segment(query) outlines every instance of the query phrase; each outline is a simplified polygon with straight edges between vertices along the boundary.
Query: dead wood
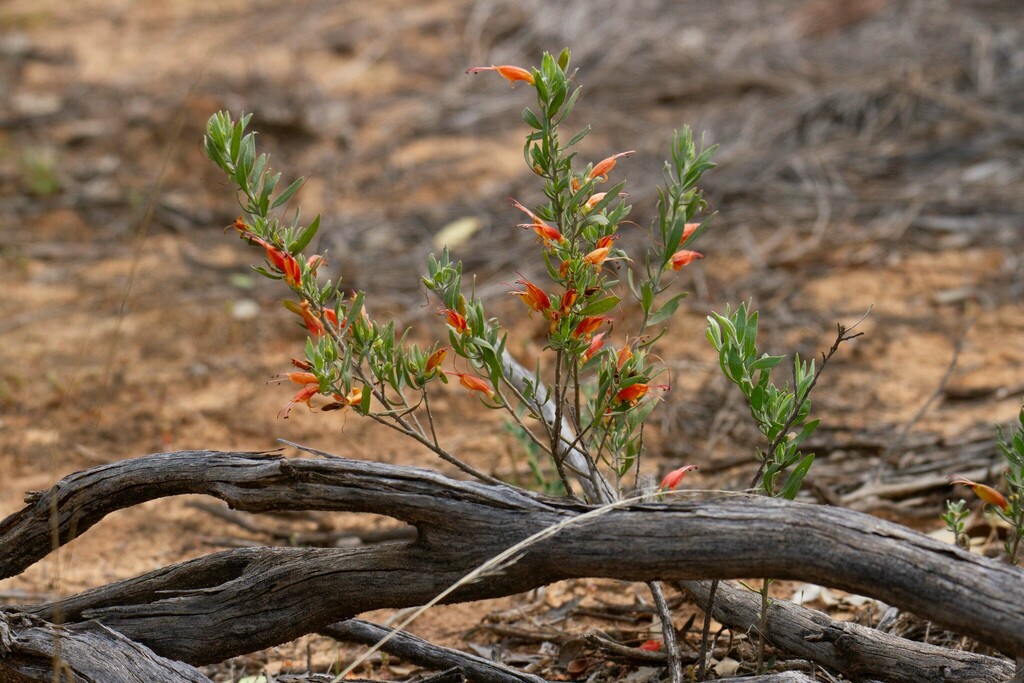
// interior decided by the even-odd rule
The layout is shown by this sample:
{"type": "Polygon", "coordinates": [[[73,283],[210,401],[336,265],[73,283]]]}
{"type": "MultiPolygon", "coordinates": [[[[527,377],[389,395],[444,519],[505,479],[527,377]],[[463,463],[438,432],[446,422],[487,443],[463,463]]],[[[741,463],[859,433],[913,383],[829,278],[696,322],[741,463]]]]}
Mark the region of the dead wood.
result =
{"type": "MultiPolygon", "coordinates": [[[[29,505],[0,523],[0,576],[14,575],[50,552],[51,510],[63,544],[110,512],[154,498],[183,493],[207,493],[245,511],[330,510],[384,514],[416,526],[417,540],[350,549],[292,548],[244,548],[224,551],[85,592],[62,601],[27,609],[47,619],[59,612],[67,624],[95,619],[164,656],[196,664],[212,662],[284,642],[372,609],[422,605],[483,562],[537,532],[591,509],[511,488],[452,480],[428,470],[344,459],[291,459],[265,454],[193,451],[154,455],[112,463],[71,475],[47,491],[31,495],[29,505]]],[[[515,594],[562,579],[591,577],[639,581],[773,576],[827,585],[883,600],[1013,655],[1024,651],[1024,572],[960,550],[897,525],[856,512],[741,495],[723,495],[705,500],[641,505],[612,510],[531,546],[516,562],[448,596],[449,603],[515,594]]]]}
{"type": "MultiPolygon", "coordinates": [[[[405,632],[398,632],[381,649],[405,661],[427,668],[438,670],[456,668],[469,679],[481,683],[545,683],[545,679],[535,675],[517,671],[500,663],[488,660],[478,656],[435,645],[405,632]]],[[[320,630],[321,634],[343,641],[373,645],[390,633],[390,629],[359,619],[352,619],[330,625],[320,630]]]]}
{"type": "MultiPolygon", "coordinates": [[[[768,614],[768,639],[776,647],[794,656],[810,659],[818,664],[838,671],[855,680],[872,679],[894,683],[990,683],[1009,680],[1013,673],[1013,663],[998,658],[912,641],[852,623],[834,620],[822,613],[785,601],[773,601],[768,614]]],[[[722,581],[717,589],[713,612],[715,619],[735,630],[744,632],[758,628],[760,614],[760,595],[722,581]]],[[[693,595],[700,604],[706,604],[710,591],[710,581],[679,581],[680,587],[693,595]]]]}
{"type": "Polygon", "coordinates": [[[148,648],[98,623],[90,622],[59,627],[25,614],[16,615],[0,612],[0,680],[4,683],[51,683],[55,680],[82,681],[101,681],[105,683],[210,683],[210,679],[192,666],[159,657],[148,648]]]}

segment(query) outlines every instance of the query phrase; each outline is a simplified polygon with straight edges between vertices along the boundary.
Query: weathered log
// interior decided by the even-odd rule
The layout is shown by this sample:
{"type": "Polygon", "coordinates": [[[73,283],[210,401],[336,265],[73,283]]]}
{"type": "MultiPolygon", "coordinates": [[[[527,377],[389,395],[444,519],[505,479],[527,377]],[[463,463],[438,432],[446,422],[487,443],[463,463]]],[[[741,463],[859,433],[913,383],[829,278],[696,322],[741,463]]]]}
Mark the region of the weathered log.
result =
{"type": "Polygon", "coordinates": [[[0,680],[4,683],[51,683],[55,680],[82,681],[100,681],[107,683],[211,683],[209,679],[192,666],[159,657],[149,649],[100,624],[90,622],[59,627],[28,615],[11,615],[0,612],[0,680]]]}
{"type": "MultiPolygon", "coordinates": [[[[50,552],[50,512],[56,508],[61,540],[67,541],[73,528],[80,533],[111,511],[157,497],[182,493],[208,493],[244,510],[320,509],[384,514],[417,526],[418,540],[357,549],[246,548],[222,552],[86,592],[55,604],[32,609],[45,618],[59,610],[68,622],[97,619],[165,656],[193,663],[207,663],[284,642],[368,610],[423,604],[486,560],[543,529],[574,518],[591,509],[514,489],[453,480],[427,470],[343,459],[291,459],[248,453],[197,452],[156,455],[105,465],[70,476],[0,524],[0,545],[12,553],[0,559],[0,573],[11,575],[50,552]]],[[[528,548],[517,561],[447,597],[452,602],[509,595],[567,578],[601,577],[640,581],[773,576],[822,584],[881,599],[1012,654],[1024,653],[1024,571],[969,553],[891,523],[852,511],[739,495],[724,495],[704,500],[625,507],[568,527],[528,548]]]]}
{"type": "MultiPolygon", "coordinates": [[[[875,679],[892,683],[991,683],[1010,680],[1014,670],[1013,663],[993,657],[912,641],[856,624],[834,620],[822,613],[784,601],[773,601],[768,612],[768,640],[781,650],[837,671],[854,680],[875,679]]],[[[760,595],[722,581],[718,587],[712,612],[715,619],[735,630],[743,632],[758,628],[760,617],[760,595]]],[[[710,581],[682,581],[677,584],[694,596],[700,605],[706,605],[710,590],[710,581]]]]}

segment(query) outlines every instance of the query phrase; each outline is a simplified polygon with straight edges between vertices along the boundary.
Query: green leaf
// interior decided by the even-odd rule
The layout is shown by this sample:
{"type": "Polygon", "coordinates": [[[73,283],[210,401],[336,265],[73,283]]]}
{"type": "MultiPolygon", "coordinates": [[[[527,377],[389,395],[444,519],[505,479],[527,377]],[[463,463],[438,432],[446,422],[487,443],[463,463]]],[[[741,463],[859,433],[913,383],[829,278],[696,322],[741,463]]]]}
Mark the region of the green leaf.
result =
{"type": "Polygon", "coordinates": [[[368,386],[364,385],[362,389],[362,395],[359,408],[359,412],[364,415],[368,415],[369,413],[370,405],[372,394],[368,386]]]}
{"type": "Polygon", "coordinates": [[[568,46],[561,51],[557,60],[557,64],[560,69],[564,72],[567,68],[570,60],[570,51],[568,46]]]}
{"type": "Polygon", "coordinates": [[[681,292],[672,297],[656,312],[650,317],[647,326],[652,326],[660,324],[675,314],[680,302],[689,295],[687,292],[681,292]]]}
{"type": "Polygon", "coordinates": [[[786,480],[780,495],[785,499],[790,500],[794,500],[801,487],[803,480],[814,461],[815,454],[811,453],[804,457],[802,461],[791,471],[786,480]]]}
{"type": "Polygon", "coordinates": [[[299,253],[307,246],[316,234],[319,228],[322,217],[318,214],[309,225],[303,231],[298,238],[289,245],[289,252],[294,254],[299,253]]]}
{"type": "Polygon", "coordinates": [[[276,208],[288,202],[301,186],[304,182],[304,178],[301,177],[296,180],[279,195],[270,208],[276,208]]]}
{"type": "Polygon", "coordinates": [[[590,304],[580,311],[578,315],[585,316],[592,316],[604,313],[614,308],[622,300],[617,296],[613,295],[594,302],[590,304]]]}
{"type": "Polygon", "coordinates": [[[771,356],[766,353],[762,357],[750,364],[749,369],[751,373],[760,370],[767,370],[773,368],[781,362],[786,356],[771,356]]]}
{"type": "Polygon", "coordinates": [[[569,142],[565,145],[566,148],[571,147],[578,143],[588,135],[591,130],[591,126],[587,125],[575,135],[571,138],[569,142]]]}
{"type": "Polygon", "coordinates": [[[525,123],[535,129],[540,130],[544,129],[536,114],[531,109],[525,108],[522,113],[522,117],[525,123]]]}

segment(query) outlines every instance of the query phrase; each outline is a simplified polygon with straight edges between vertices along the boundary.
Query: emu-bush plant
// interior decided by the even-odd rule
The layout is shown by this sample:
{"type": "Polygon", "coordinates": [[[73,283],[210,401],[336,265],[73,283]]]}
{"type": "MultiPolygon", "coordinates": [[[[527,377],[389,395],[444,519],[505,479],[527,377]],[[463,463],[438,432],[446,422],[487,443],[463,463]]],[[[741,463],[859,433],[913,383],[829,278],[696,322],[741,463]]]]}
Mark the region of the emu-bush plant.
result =
{"type": "Polygon", "coordinates": [[[511,293],[547,322],[546,361],[516,375],[506,349],[510,332],[488,312],[448,250],[430,255],[422,284],[431,295],[446,337],[424,347],[409,341],[409,330],[370,316],[363,292],[346,296],[340,282],[317,277],[325,256],[303,254],[319,228],[319,216],[304,224],[297,209],[286,219],[278,213],[296,194],[302,178],[275,195],[281,174],[270,172],[267,155],[257,155],[254,134],[245,132],[251,117],[217,113],[209,121],[203,149],[239,189],[243,213],[233,225],[243,240],[264,250],[267,262],[255,268],[262,276],[282,280],[293,296],[284,304],[299,317],[309,333],[303,358],[292,359],[293,370],[281,377],[300,387],[280,413],[283,418],[299,403],[325,411],[351,410],[407,435],[475,477],[494,481],[449,452],[435,426],[430,400],[440,385],[455,381],[488,408],[505,411],[525,439],[550,459],[565,492],[599,503],[622,497],[627,478],[640,472],[645,420],[671,382],[652,350],[685,294],[674,290],[676,272],[703,256],[690,248],[707,227],[706,202],[696,184],[712,164],[713,147],[698,146],[688,128],[674,135],[646,250],[630,255],[617,241],[622,231],[639,229],[626,220],[631,210],[624,192],[625,182],[611,180],[632,151],[618,152],[594,163],[582,160],[576,148],[590,127],[567,133],[562,129],[579,96],[566,49],[557,58],[545,53],[539,68],[477,67],[467,72],[494,71],[514,84],[531,87],[536,101],[521,114],[529,130],[523,149],[525,162],[541,181],[544,200],[532,208],[513,198],[510,203],[526,217],[520,226],[538,235],[534,263],[524,263],[511,293]],[[635,321],[623,311],[626,297],[634,298],[640,311],[635,321]]]}

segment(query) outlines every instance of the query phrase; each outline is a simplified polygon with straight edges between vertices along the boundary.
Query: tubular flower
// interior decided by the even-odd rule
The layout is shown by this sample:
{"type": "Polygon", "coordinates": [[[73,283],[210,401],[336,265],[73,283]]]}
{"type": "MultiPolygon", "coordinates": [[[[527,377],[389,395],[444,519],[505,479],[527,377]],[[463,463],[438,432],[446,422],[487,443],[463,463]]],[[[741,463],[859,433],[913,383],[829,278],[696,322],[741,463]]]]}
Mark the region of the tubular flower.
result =
{"type": "Polygon", "coordinates": [[[611,234],[599,238],[596,244],[596,247],[599,248],[611,247],[616,239],[618,239],[618,234],[611,234]]]}
{"type": "Polygon", "coordinates": [[[445,357],[450,347],[444,346],[431,353],[426,362],[424,371],[428,375],[430,374],[435,370],[439,368],[445,357]]]}
{"type": "Polygon", "coordinates": [[[516,284],[520,284],[525,287],[525,291],[513,291],[509,293],[512,295],[519,296],[532,311],[536,311],[548,318],[551,307],[551,303],[549,298],[545,292],[522,276],[522,279],[516,280],[516,284]]]}
{"type": "Polygon", "coordinates": [[[338,410],[343,410],[349,407],[361,404],[363,397],[363,391],[361,387],[356,387],[351,390],[347,396],[343,396],[340,394],[333,394],[335,401],[322,407],[321,411],[326,412],[338,410]]]}
{"type": "Polygon", "coordinates": [[[596,316],[589,316],[584,318],[578,323],[571,335],[576,338],[581,338],[590,339],[592,334],[603,324],[614,321],[613,317],[606,315],[600,315],[596,316]]]}
{"type": "Polygon", "coordinates": [[[599,268],[604,261],[607,260],[611,247],[609,246],[603,246],[593,250],[583,257],[583,262],[585,263],[599,268]]]}
{"type": "Polygon", "coordinates": [[[319,392],[320,387],[319,383],[309,383],[303,386],[282,409],[278,414],[278,418],[282,418],[287,419],[293,406],[298,403],[305,403],[312,413],[311,399],[319,392]]]}
{"type": "Polygon", "coordinates": [[[659,486],[659,490],[674,490],[683,480],[688,472],[699,469],[696,465],[688,465],[672,471],[666,475],[659,486]]]}
{"type": "Polygon", "coordinates": [[[490,399],[494,399],[495,393],[489,384],[484,380],[472,374],[464,373],[452,372],[452,374],[458,377],[461,385],[472,392],[480,392],[490,399]]]}
{"type": "Polygon", "coordinates": [[[684,225],[684,229],[680,241],[680,245],[685,244],[686,242],[700,226],[700,223],[688,223],[684,225]]]}
{"type": "Polygon", "coordinates": [[[582,357],[582,363],[585,364],[604,346],[604,340],[605,332],[595,334],[589,345],[582,357]]]}
{"type": "Polygon", "coordinates": [[[562,296],[560,302],[560,311],[562,315],[566,315],[570,312],[578,297],[578,292],[574,289],[568,289],[562,296]]]}
{"type": "MultiPolygon", "coordinates": [[[[299,264],[293,256],[254,234],[243,223],[244,231],[239,228],[243,238],[261,246],[265,249],[267,260],[279,271],[284,274],[287,283],[293,287],[301,281],[301,270],[299,264]]],[[[236,220],[236,229],[238,224],[236,220]]]]}
{"type": "Polygon", "coordinates": [[[627,342],[619,351],[617,355],[616,368],[617,371],[621,371],[622,367],[632,358],[633,354],[631,347],[627,342]]]}
{"type": "Polygon", "coordinates": [[[639,645],[637,649],[646,651],[655,652],[662,650],[662,642],[655,640],[648,640],[643,643],[639,645]]]}
{"type": "Polygon", "coordinates": [[[554,242],[560,243],[564,242],[564,238],[557,228],[547,223],[531,210],[514,199],[510,198],[509,200],[512,205],[529,216],[533,223],[519,224],[519,227],[533,229],[546,246],[550,246],[554,242]]]}
{"type": "Polygon", "coordinates": [[[601,192],[593,195],[585,202],[584,207],[585,211],[591,211],[596,204],[603,200],[607,193],[601,192]]]}
{"type": "Polygon", "coordinates": [[[307,329],[314,338],[318,338],[326,333],[323,323],[315,312],[311,310],[309,302],[304,300],[299,303],[287,300],[283,302],[285,307],[292,312],[302,317],[303,322],[307,329]]]}
{"type": "Polygon", "coordinates": [[[607,175],[614,167],[620,157],[626,157],[636,152],[631,150],[629,151],[615,154],[597,163],[588,175],[588,179],[602,181],[607,180],[607,175]]]}
{"type": "Polygon", "coordinates": [[[989,486],[975,482],[958,475],[954,475],[950,480],[950,484],[961,484],[970,487],[976,496],[986,503],[994,505],[1005,512],[1009,509],[1009,502],[1000,492],[989,486]]]}
{"type": "Polygon", "coordinates": [[[670,267],[674,270],[678,271],[685,266],[690,264],[695,260],[703,258],[703,254],[695,251],[682,249],[674,253],[670,258],[670,267]]]}
{"type": "Polygon", "coordinates": [[[465,334],[468,330],[468,325],[466,319],[456,311],[451,309],[441,309],[439,313],[446,316],[448,325],[455,329],[456,332],[460,334],[465,334]]]}
{"type": "Polygon", "coordinates": [[[290,358],[290,363],[299,370],[308,371],[312,368],[312,364],[308,360],[295,358],[290,358]]]}
{"type": "Polygon", "coordinates": [[[517,66],[507,65],[497,66],[493,65],[488,67],[474,67],[467,69],[466,74],[477,74],[484,71],[495,71],[510,82],[510,86],[514,87],[517,81],[522,81],[534,86],[535,81],[532,73],[528,70],[517,66]]]}
{"type": "Polygon", "coordinates": [[[615,397],[614,402],[619,403],[628,403],[632,406],[636,405],[648,392],[650,388],[659,388],[663,390],[667,390],[671,387],[667,385],[650,385],[646,383],[637,383],[619,390],[615,397]]]}

